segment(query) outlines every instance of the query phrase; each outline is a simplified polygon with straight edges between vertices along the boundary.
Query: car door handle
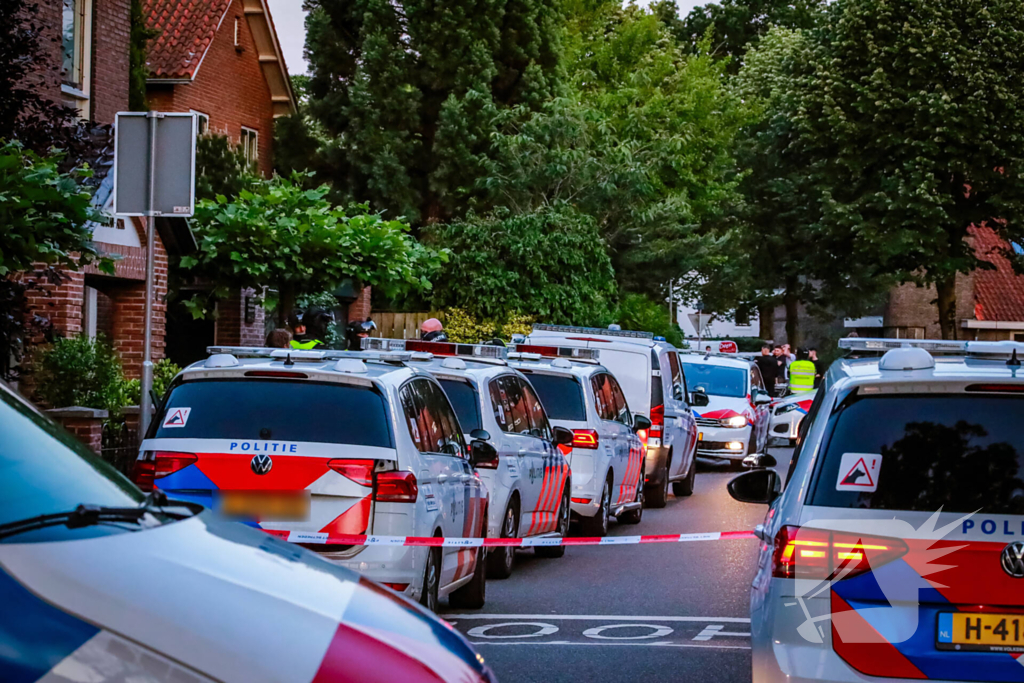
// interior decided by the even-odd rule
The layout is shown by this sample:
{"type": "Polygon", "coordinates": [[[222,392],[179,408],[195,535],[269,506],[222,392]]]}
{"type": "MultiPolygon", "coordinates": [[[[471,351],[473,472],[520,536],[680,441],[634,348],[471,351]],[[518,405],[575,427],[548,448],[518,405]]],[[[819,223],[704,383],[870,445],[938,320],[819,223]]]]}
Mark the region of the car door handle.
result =
{"type": "Polygon", "coordinates": [[[436,479],[437,483],[440,484],[447,482],[449,479],[449,475],[447,474],[439,474],[436,479]]]}
{"type": "Polygon", "coordinates": [[[529,455],[529,451],[525,448],[521,448],[520,450],[519,448],[518,454],[520,457],[524,457],[529,455]]]}
{"type": "Polygon", "coordinates": [[[455,479],[460,482],[467,482],[472,479],[472,475],[463,473],[465,474],[456,475],[455,479]]]}

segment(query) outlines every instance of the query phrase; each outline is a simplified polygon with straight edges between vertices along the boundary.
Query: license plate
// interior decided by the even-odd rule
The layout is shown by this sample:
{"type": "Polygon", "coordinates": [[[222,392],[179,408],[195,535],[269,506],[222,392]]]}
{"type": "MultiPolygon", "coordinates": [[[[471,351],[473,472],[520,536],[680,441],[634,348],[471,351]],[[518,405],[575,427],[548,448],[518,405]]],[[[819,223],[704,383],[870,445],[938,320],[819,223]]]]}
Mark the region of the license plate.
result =
{"type": "Polygon", "coordinates": [[[938,649],[946,650],[1001,652],[1024,652],[1024,614],[939,613],[936,643],[938,649]]]}
{"type": "Polygon", "coordinates": [[[304,491],[296,492],[275,492],[249,491],[235,492],[223,492],[220,498],[219,511],[226,516],[271,521],[304,521],[308,519],[310,502],[308,493],[304,491]]]}

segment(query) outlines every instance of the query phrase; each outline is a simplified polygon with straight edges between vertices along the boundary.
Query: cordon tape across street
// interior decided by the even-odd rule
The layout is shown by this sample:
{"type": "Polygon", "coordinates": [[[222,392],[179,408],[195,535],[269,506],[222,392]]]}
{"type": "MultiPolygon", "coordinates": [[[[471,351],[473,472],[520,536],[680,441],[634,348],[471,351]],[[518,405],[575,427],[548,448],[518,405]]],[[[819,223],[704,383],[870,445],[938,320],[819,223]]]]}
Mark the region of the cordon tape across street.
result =
{"type": "Polygon", "coordinates": [[[332,535],[320,532],[273,530],[263,530],[267,533],[291,543],[310,544],[417,546],[450,547],[499,547],[503,546],[524,547],[597,545],[625,545],[634,544],[695,542],[757,538],[752,531],[732,531],[685,534],[621,536],[617,537],[579,537],[561,538],[557,537],[511,538],[494,538],[420,537],[373,535],[332,535]]]}

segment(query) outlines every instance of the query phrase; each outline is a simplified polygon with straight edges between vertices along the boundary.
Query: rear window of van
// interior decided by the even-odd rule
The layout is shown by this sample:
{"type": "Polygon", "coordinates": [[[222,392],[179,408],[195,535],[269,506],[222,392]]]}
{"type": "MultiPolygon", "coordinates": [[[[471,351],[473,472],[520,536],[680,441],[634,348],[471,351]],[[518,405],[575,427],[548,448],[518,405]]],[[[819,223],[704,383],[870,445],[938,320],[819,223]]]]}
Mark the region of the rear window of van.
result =
{"type": "Polygon", "coordinates": [[[386,448],[394,448],[385,399],[376,388],[358,385],[278,380],[202,380],[182,383],[173,389],[162,412],[155,421],[155,438],[184,438],[272,440],[327,443],[386,448]]]}
{"type": "Polygon", "coordinates": [[[1024,397],[970,394],[902,395],[849,396],[830,416],[811,503],[818,506],[909,511],[984,512],[991,514],[1024,514],[1024,432],[1021,428],[1021,418],[1024,414],[1024,397]],[[875,482],[869,469],[872,455],[881,458],[875,482]]]}

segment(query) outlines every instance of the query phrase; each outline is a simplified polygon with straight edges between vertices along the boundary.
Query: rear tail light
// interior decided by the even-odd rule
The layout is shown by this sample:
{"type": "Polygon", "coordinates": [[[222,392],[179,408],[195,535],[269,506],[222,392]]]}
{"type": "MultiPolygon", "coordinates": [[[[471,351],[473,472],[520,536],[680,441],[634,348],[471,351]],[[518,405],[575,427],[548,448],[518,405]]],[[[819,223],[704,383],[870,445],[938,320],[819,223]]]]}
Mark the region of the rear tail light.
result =
{"type": "Polygon", "coordinates": [[[590,504],[592,500],[591,498],[571,498],[571,503],[584,504],[590,504]]]}
{"type": "Polygon", "coordinates": [[[573,448],[592,449],[598,449],[599,443],[599,438],[596,430],[584,429],[586,430],[573,430],[573,440],[572,444],[573,448]]]}
{"type": "Polygon", "coordinates": [[[383,582],[383,585],[388,587],[396,592],[401,593],[407,589],[409,585],[408,583],[395,583],[383,582]]]}
{"type": "Polygon", "coordinates": [[[783,526],[776,536],[773,558],[773,576],[780,578],[801,578],[824,580],[849,578],[871,571],[908,553],[908,546],[900,539],[856,534],[793,526],[783,526]]]}
{"type": "Polygon", "coordinates": [[[392,471],[378,473],[374,498],[377,502],[390,502],[413,503],[417,500],[418,490],[416,475],[412,472],[398,471],[392,471]]]}
{"type": "Polygon", "coordinates": [[[373,470],[376,463],[372,460],[363,460],[331,459],[326,463],[329,468],[361,486],[367,487],[371,487],[373,483],[373,470]]]}
{"type": "Polygon", "coordinates": [[[660,439],[662,436],[664,424],[664,405],[658,405],[651,408],[650,415],[651,426],[649,432],[650,437],[660,439]]]}
{"type": "Polygon", "coordinates": [[[199,457],[195,454],[175,452],[162,452],[158,451],[144,453],[144,459],[136,462],[133,470],[132,479],[141,490],[148,492],[153,490],[155,480],[164,477],[181,470],[197,461],[199,457]]]}

